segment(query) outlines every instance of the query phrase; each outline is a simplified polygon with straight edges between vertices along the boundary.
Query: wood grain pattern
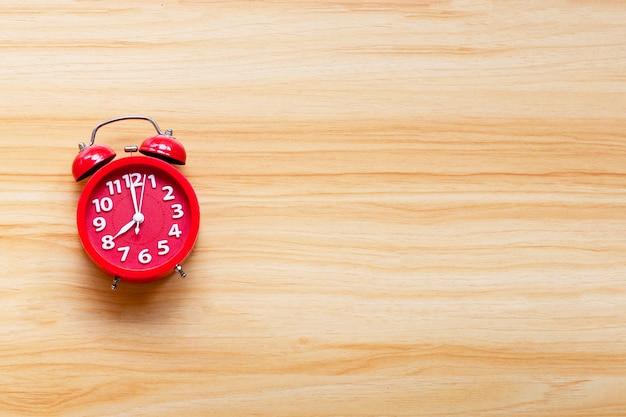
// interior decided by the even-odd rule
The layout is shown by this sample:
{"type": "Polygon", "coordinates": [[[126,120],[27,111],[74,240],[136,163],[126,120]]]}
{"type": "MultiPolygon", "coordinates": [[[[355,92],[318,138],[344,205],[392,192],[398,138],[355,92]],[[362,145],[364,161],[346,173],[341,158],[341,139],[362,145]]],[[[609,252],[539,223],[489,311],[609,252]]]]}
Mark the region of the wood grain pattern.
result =
{"type": "MultiPolygon", "coordinates": [[[[248,2],[166,1],[159,2],[62,0],[0,3],[0,124],[0,246],[2,322],[0,329],[0,415],[5,416],[468,416],[618,416],[626,414],[626,27],[626,5],[617,1],[356,1],[248,2]],[[112,116],[148,113],[183,141],[190,157],[183,170],[198,191],[203,217],[198,243],[185,268],[189,277],[108,291],[109,282],[84,256],[75,230],[75,206],[83,184],[74,184],[69,169],[79,141],[87,140],[95,124],[112,116]]],[[[142,123],[129,122],[99,131],[99,140],[119,150],[147,136],[142,123]]]]}

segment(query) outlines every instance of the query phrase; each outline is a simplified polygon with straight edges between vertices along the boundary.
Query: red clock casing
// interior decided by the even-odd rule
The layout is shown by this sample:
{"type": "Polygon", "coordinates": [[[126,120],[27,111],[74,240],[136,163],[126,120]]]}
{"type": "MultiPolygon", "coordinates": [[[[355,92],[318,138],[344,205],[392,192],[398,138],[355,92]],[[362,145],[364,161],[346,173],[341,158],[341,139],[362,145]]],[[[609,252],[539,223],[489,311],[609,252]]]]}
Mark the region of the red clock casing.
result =
{"type": "Polygon", "coordinates": [[[98,267],[110,275],[132,283],[146,283],[160,279],[171,273],[190,253],[197,239],[200,219],[200,210],[197,197],[191,185],[181,172],[168,163],[156,158],[147,156],[131,156],[113,161],[99,169],[87,182],[79,198],[77,209],[77,225],[81,242],[87,254],[98,267]]]}

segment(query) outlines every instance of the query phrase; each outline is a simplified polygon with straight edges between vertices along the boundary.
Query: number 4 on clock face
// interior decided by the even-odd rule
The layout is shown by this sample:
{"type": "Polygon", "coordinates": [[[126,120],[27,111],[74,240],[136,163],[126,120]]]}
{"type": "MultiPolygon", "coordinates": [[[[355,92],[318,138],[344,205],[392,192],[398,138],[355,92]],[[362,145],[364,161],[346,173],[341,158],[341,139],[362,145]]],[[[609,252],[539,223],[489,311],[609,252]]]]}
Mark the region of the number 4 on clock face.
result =
{"type": "Polygon", "coordinates": [[[170,165],[158,159],[146,157],[129,157],[114,161],[100,170],[89,180],[79,200],[77,220],[81,241],[90,257],[107,273],[132,282],[150,282],[169,273],[190,253],[198,234],[200,210],[195,192],[184,176],[170,165]]]}

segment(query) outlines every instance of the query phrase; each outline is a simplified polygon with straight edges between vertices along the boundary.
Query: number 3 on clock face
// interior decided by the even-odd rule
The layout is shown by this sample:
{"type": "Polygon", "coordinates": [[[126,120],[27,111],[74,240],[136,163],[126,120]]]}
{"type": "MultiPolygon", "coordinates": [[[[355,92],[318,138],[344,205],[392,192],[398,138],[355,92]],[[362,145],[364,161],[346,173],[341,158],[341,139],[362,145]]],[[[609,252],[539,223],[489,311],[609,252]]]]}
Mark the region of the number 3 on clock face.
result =
{"type": "Polygon", "coordinates": [[[196,194],[187,179],[175,168],[163,161],[150,157],[132,156],[111,162],[93,175],[86,185],[80,197],[77,209],[77,222],[81,243],[92,260],[105,272],[129,282],[142,283],[157,280],[172,272],[189,254],[195,243],[198,234],[200,211],[196,194]]]}

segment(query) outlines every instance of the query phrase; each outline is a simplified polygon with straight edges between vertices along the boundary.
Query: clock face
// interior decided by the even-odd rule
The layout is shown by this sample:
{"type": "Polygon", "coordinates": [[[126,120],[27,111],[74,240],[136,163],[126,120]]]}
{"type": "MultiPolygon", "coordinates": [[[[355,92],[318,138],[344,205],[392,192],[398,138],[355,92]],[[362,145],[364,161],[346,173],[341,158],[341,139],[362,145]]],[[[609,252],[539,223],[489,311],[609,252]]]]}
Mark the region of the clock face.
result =
{"type": "Polygon", "coordinates": [[[102,269],[109,274],[130,282],[149,282],[159,279],[172,272],[176,266],[186,258],[195,243],[199,227],[200,210],[195,192],[187,180],[178,170],[167,163],[156,158],[141,156],[131,156],[111,162],[93,175],[86,185],[79,200],[77,211],[77,223],[81,241],[90,258],[102,269]]]}

